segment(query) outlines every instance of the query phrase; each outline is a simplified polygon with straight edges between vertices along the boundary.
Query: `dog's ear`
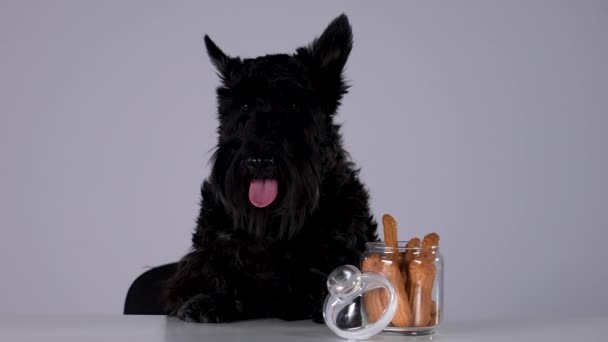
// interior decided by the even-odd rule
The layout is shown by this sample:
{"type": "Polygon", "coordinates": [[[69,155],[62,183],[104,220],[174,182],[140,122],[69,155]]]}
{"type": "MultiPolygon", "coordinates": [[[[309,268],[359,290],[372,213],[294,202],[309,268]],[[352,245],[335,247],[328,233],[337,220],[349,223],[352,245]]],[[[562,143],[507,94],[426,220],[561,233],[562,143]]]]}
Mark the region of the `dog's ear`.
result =
{"type": "Polygon", "coordinates": [[[352,48],[353,40],[352,30],[346,14],[342,14],[333,20],[327,27],[320,37],[316,38],[307,48],[301,48],[297,50],[300,55],[305,54],[310,56],[317,65],[323,69],[329,69],[341,73],[345,65],[352,48]]]}
{"type": "Polygon", "coordinates": [[[211,39],[208,35],[205,35],[204,38],[206,49],[209,57],[214,66],[215,66],[221,77],[225,78],[229,72],[230,57],[225,54],[211,39]]]}

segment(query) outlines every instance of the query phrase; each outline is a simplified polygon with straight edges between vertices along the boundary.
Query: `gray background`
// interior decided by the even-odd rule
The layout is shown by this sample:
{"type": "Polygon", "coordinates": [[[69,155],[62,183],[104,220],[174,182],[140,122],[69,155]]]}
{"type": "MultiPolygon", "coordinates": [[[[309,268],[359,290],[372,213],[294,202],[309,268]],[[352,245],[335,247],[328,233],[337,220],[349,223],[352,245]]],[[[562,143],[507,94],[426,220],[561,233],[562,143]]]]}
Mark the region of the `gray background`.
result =
{"type": "Polygon", "coordinates": [[[608,152],[608,4],[600,1],[449,1],[441,2],[273,1],[212,2],[142,1],[0,1],[0,312],[39,313],[120,313],[127,288],[133,279],[148,267],[176,260],[187,250],[198,207],[200,182],[207,175],[209,152],[215,144],[214,89],[219,83],[202,47],[202,34],[209,33],[225,52],[246,57],[275,52],[289,52],[315,38],[338,13],[347,12],[354,28],[355,44],[346,72],[353,86],[340,111],[345,141],[371,192],[374,214],[392,213],[400,224],[401,239],[433,231],[440,233],[446,261],[446,317],[452,320],[608,314],[605,242],[608,238],[608,152]]]}

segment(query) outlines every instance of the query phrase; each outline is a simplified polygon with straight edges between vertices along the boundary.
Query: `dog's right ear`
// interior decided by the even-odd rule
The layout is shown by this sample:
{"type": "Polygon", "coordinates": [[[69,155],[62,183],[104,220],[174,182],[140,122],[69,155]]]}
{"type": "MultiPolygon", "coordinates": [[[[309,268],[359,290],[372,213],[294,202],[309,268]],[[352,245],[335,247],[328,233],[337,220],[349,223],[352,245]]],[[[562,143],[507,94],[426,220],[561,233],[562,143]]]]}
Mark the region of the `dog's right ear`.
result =
{"type": "Polygon", "coordinates": [[[209,57],[211,61],[216,68],[222,78],[226,78],[229,73],[229,69],[230,57],[225,54],[211,39],[208,35],[205,35],[204,38],[206,49],[209,57]]]}

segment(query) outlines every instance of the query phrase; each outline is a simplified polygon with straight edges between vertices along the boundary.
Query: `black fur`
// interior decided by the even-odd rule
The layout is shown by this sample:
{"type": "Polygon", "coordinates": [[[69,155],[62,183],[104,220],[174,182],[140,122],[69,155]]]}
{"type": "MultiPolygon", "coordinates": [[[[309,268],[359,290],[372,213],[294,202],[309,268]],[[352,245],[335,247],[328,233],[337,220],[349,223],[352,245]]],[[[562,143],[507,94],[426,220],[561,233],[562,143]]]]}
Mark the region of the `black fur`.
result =
{"type": "Polygon", "coordinates": [[[334,123],[334,116],[347,87],[343,78],[343,70],[352,46],[352,32],[347,17],[342,15],[330,23],[322,35],[308,46],[299,48],[294,54],[278,54],[243,60],[226,55],[209,37],[205,36],[206,49],[223,83],[218,89],[219,137],[210,177],[202,185],[202,203],[191,250],[180,262],[177,271],[168,282],[166,289],[167,312],[184,320],[200,322],[226,322],[245,319],[273,317],[289,320],[312,318],[322,322],[321,308],[327,292],[325,283],[327,275],[336,267],[345,264],[359,265],[361,253],[366,242],[377,239],[375,222],[369,210],[368,194],[358,177],[358,171],[343,147],[339,126],[334,123]],[[269,207],[255,208],[248,200],[248,186],[252,179],[271,179],[278,180],[278,197],[269,207]],[[273,161],[262,169],[248,167],[252,159],[273,161]]]}

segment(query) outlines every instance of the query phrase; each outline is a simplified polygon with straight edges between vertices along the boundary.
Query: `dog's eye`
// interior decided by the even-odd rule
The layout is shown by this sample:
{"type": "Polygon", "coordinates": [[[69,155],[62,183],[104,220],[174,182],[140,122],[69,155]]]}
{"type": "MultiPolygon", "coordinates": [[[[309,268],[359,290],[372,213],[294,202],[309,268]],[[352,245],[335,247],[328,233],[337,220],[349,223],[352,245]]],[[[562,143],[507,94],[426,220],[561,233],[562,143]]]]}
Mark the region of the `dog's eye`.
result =
{"type": "Polygon", "coordinates": [[[249,112],[250,110],[249,106],[246,104],[242,104],[240,108],[241,112],[249,112]]]}

